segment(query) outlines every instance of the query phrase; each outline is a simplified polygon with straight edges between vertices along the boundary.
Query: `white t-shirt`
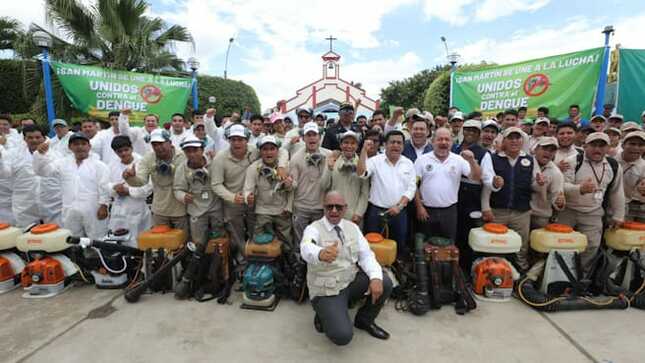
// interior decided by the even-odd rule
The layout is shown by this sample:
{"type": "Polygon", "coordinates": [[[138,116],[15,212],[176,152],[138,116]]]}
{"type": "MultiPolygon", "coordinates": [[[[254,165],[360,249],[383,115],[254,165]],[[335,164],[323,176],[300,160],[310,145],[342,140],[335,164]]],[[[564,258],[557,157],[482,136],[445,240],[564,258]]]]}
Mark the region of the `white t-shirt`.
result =
{"type": "Polygon", "coordinates": [[[416,174],[421,182],[419,188],[423,204],[428,207],[437,208],[446,208],[458,202],[458,193],[462,176],[468,176],[471,171],[469,163],[461,156],[450,152],[449,155],[443,162],[437,158],[434,151],[423,155],[418,158],[415,163],[415,168],[416,174]]]}
{"type": "Polygon", "coordinates": [[[366,163],[367,170],[365,176],[371,179],[371,185],[369,198],[369,202],[378,207],[383,208],[390,208],[396,205],[400,200],[402,196],[406,196],[410,202],[414,197],[416,190],[416,181],[414,168],[414,164],[405,156],[401,155],[395,165],[388,160],[386,154],[379,154],[368,159],[366,163]]]}

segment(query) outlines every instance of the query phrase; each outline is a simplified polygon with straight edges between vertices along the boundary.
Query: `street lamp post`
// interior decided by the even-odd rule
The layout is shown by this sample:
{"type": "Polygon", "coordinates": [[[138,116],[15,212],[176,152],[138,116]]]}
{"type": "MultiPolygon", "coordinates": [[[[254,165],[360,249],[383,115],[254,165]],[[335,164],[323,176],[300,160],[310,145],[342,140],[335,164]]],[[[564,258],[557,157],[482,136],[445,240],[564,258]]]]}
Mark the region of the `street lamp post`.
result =
{"type": "Polygon", "coordinates": [[[197,110],[199,106],[198,95],[198,88],[197,71],[199,67],[199,61],[194,57],[192,57],[187,60],[188,65],[192,72],[192,95],[193,111],[197,110]]]}
{"type": "Polygon", "coordinates": [[[33,40],[35,45],[41,48],[42,52],[42,66],[44,85],[47,116],[51,136],[54,133],[52,125],[53,120],[56,118],[53,99],[53,95],[50,71],[50,63],[48,50],[52,47],[53,42],[52,37],[47,33],[43,31],[37,31],[33,33],[33,40]]]}
{"type": "Polygon", "coordinates": [[[602,63],[598,81],[596,98],[595,103],[593,115],[602,114],[605,95],[606,86],[607,82],[607,75],[609,59],[610,49],[609,44],[610,36],[614,33],[614,29],[612,25],[609,25],[604,28],[602,32],[605,36],[604,43],[604,51],[602,63]]]}
{"type": "Polygon", "coordinates": [[[231,48],[232,42],[233,44],[234,39],[232,36],[229,40],[229,42],[226,53],[225,60],[224,79],[227,79],[227,71],[228,65],[229,53],[231,48]]]}

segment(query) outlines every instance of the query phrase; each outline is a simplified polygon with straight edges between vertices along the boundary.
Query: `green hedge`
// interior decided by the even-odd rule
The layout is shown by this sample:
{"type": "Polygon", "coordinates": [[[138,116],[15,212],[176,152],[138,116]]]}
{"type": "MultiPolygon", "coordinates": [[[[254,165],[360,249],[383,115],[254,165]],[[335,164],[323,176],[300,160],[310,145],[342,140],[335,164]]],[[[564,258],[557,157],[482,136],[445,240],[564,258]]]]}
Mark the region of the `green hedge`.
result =
{"type": "MultiPolygon", "coordinates": [[[[253,88],[240,81],[211,76],[198,76],[198,84],[199,106],[204,111],[209,107],[216,107],[218,116],[228,115],[234,112],[243,112],[245,106],[250,106],[253,113],[260,113],[260,103],[256,94],[253,88]],[[215,104],[210,104],[208,100],[210,96],[215,96],[216,100],[215,104]]],[[[189,100],[187,109],[192,110],[192,95],[189,100]]]]}
{"type": "Polygon", "coordinates": [[[443,114],[447,114],[449,105],[450,91],[450,70],[444,72],[436,78],[433,81],[425,92],[424,103],[424,109],[430,112],[434,115],[443,114]]]}

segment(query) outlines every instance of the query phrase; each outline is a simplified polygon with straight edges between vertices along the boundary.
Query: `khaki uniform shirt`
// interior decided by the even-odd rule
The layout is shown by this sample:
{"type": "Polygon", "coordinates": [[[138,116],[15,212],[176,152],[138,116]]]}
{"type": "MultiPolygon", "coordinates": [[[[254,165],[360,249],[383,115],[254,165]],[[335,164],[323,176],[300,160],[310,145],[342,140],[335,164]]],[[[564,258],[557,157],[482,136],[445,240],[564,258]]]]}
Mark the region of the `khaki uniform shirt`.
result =
{"type": "Polygon", "coordinates": [[[260,158],[251,164],[247,170],[244,185],[244,196],[246,201],[249,194],[253,193],[255,197],[255,212],[258,214],[271,215],[280,215],[286,211],[291,212],[292,188],[287,188],[278,181],[275,168],[266,166],[260,158]],[[273,169],[273,176],[269,177],[260,175],[261,169],[266,167],[273,169]]]}
{"type": "Polygon", "coordinates": [[[540,186],[535,183],[536,187],[533,190],[530,204],[533,216],[544,217],[548,218],[552,216],[552,209],[557,209],[555,206],[555,201],[559,194],[564,192],[564,176],[556,165],[551,160],[543,167],[538,165],[537,161],[535,162],[539,172],[542,173],[545,180],[545,184],[540,186]]]}
{"type": "Polygon", "coordinates": [[[151,179],[153,187],[153,195],[152,210],[153,214],[168,217],[181,217],[186,215],[186,206],[175,198],[173,190],[174,175],[180,165],[187,163],[184,153],[179,149],[175,147],[171,161],[172,172],[168,175],[161,175],[157,169],[158,161],[154,152],[147,153],[136,165],[136,175],[125,180],[129,185],[137,187],[144,186],[151,179]]]}
{"type": "Polygon", "coordinates": [[[193,169],[189,167],[187,162],[180,165],[175,173],[174,183],[173,188],[176,199],[183,204],[186,194],[191,194],[193,198],[193,202],[186,205],[187,213],[192,217],[198,217],[210,212],[215,211],[221,204],[219,203],[220,199],[214,192],[211,186],[211,180],[209,170],[209,163],[207,157],[207,162],[205,166],[199,169],[193,169]]]}
{"type": "MultiPolygon", "coordinates": [[[[565,160],[572,166],[564,173],[565,179],[565,193],[567,204],[567,208],[579,212],[594,215],[603,216],[605,211],[602,206],[604,195],[613,177],[613,172],[606,158],[599,162],[592,162],[585,156],[582,164],[576,174],[575,170],[577,155],[565,160]],[[581,184],[589,178],[595,182],[599,190],[593,193],[581,194],[580,192],[581,184]]],[[[613,212],[613,219],[620,221],[624,221],[625,205],[625,197],[623,183],[623,173],[622,168],[619,164],[618,171],[612,187],[609,191],[609,206],[613,212]]]]}
{"type": "Polygon", "coordinates": [[[346,219],[351,219],[355,215],[363,216],[365,214],[368,202],[369,192],[369,180],[362,178],[356,174],[356,166],[358,162],[358,156],[354,156],[353,160],[347,160],[342,154],[337,160],[332,171],[325,165],[321,183],[321,187],[324,193],[334,190],[339,192],[344,197],[347,204],[347,208],[344,217],[346,219]]]}
{"type": "Polygon", "coordinates": [[[293,202],[295,208],[306,210],[322,210],[323,194],[321,188],[321,179],[323,171],[326,167],[326,158],[332,151],[320,147],[318,153],[322,156],[319,162],[316,166],[312,165],[307,159],[310,154],[303,148],[292,156],[289,166],[291,175],[294,181],[294,195],[293,202]]]}
{"type": "Polygon", "coordinates": [[[635,201],[645,203],[645,197],[638,192],[637,187],[640,182],[645,178],[645,160],[640,158],[633,162],[626,162],[622,160],[622,155],[617,155],[617,160],[623,169],[623,182],[625,197],[625,202],[628,203],[635,201]]]}

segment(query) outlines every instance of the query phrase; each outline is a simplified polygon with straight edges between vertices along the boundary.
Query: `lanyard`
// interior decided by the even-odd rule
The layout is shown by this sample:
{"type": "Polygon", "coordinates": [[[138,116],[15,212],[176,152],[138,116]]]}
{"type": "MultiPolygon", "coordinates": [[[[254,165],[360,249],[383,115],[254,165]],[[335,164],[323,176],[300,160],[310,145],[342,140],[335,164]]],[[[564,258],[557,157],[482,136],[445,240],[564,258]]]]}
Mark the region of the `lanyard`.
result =
{"type": "Polygon", "coordinates": [[[604,179],[605,171],[605,165],[603,162],[603,167],[601,177],[599,178],[593,166],[589,160],[588,162],[592,171],[597,182],[597,186],[600,187],[601,185],[602,180],[604,179]]]}

